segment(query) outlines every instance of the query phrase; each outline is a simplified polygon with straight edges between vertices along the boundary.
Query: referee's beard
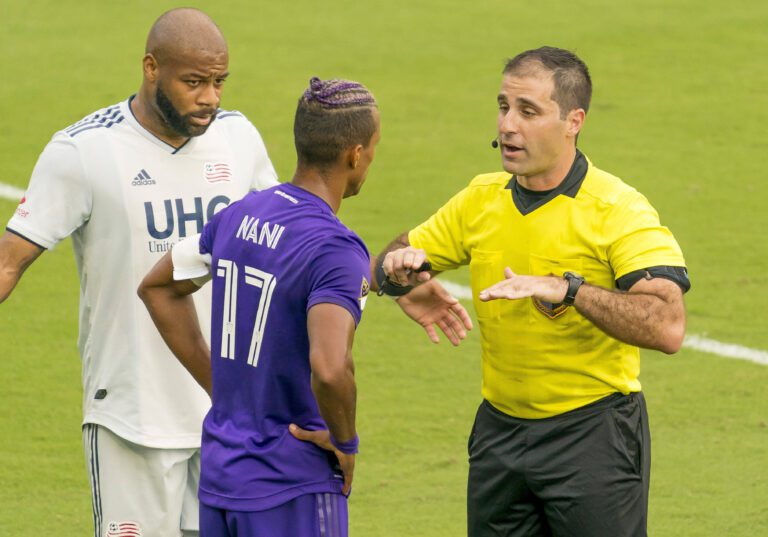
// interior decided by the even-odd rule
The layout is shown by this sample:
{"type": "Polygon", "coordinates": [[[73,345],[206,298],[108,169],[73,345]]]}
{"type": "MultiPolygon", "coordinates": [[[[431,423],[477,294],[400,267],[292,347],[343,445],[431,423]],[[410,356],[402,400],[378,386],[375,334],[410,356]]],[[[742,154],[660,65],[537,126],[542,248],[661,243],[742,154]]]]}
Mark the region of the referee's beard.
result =
{"type": "Polygon", "coordinates": [[[207,125],[195,125],[190,120],[192,113],[182,115],[174,105],[158,84],[155,95],[156,103],[164,121],[175,133],[186,138],[203,135],[216,118],[217,110],[212,110],[210,120],[207,125]]]}

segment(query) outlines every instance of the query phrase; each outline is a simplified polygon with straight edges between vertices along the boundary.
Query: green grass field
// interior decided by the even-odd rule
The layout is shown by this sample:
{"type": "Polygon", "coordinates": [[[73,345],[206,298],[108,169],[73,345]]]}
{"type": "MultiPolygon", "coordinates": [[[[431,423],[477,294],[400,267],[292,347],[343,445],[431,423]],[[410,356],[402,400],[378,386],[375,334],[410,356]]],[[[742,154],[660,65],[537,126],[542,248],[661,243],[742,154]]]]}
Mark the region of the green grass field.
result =
{"type": "MultiPolygon", "coordinates": [[[[580,145],[596,165],[620,176],[646,194],[684,248],[694,287],[687,299],[690,333],[768,350],[766,273],[768,269],[767,218],[768,118],[768,3],[757,0],[541,1],[537,3],[451,0],[322,3],[296,0],[291,3],[231,1],[197,3],[217,20],[230,41],[231,73],[222,105],[244,111],[260,129],[280,176],[288,179],[293,169],[292,121],[296,100],[311,76],[353,78],[368,84],[380,101],[384,136],[362,195],[345,203],[341,216],[377,252],[395,234],[419,223],[476,174],[499,169],[498,155],[488,146],[495,133],[496,94],[504,59],[523,50],[547,44],[574,49],[590,66],[596,92],[580,145]]],[[[363,441],[351,506],[352,535],[370,537],[410,535],[430,537],[463,536],[465,524],[466,439],[479,397],[479,334],[473,334],[459,349],[433,345],[387,300],[370,299],[356,342],[359,390],[359,427],[363,441]]],[[[36,262],[10,299],[0,307],[0,394],[0,536],[56,535],[63,537],[92,535],[91,505],[80,438],[80,366],[76,346],[78,285],[69,240],[36,262]]],[[[641,376],[649,404],[654,445],[649,534],[656,536],[768,536],[768,367],[683,349],[674,358],[646,351],[641,376]]],[[[136,91],[140,82],[140,60],[148,27],[170,2],[0,0],[0,182],[24,188],[38,155],[53,132],[136,91]]],[[[0,220],[7,221],[16,203],[0,198],[0,220]]],[[[467,283],[466,272],[447,275],[454,282],[467,283]]]]}

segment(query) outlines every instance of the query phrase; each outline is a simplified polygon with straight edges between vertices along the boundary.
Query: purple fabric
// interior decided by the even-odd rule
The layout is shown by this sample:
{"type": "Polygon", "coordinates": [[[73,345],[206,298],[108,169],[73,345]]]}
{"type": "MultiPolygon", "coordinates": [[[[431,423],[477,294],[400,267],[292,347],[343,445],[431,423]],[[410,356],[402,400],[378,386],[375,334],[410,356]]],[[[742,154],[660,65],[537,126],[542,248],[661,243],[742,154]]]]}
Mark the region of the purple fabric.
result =
{"type": "Polygon", "coordinates": [[[322,493],[300,496],[275,508],[262,511],[231,511],[210,507],[203,504],[200,507],[200,537],[272,537],[279,536],[302,537],[348,537],[348,512],[347,499],[339,494],[322,493]]]}
{"type": "Polygon", "coordinates": [[[341,493],[343,481],[335,455],[310,443],[299,441],[288,432],[290,422],[309,430],[326,429],[311,388],[307,323],[307,309],[318,303],[331,303],[347,309],[357,323],[360,319],[362,298],[368,291],[370,278],[368,253],[363,242],[340,222],[325,202],[300,188],[287,184],[252,193],[218,213],[205,227],[200,242],[201,253],[212,253],[213,293],[211,342],[213,385],[212,407],[203,424],[200,501],[212,507],[242,511],[270,509],[306,493],[341,493]]]}

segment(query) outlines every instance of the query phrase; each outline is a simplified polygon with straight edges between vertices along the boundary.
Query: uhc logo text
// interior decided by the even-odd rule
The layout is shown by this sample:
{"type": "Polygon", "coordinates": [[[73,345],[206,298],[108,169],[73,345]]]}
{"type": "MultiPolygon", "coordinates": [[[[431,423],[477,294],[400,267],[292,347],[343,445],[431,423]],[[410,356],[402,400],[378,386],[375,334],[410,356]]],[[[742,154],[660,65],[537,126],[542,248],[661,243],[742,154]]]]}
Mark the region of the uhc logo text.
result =
{"type": "Polygon", "coordinates": [[[151,237],[158,240],[167,239],[177,230],[180,238],[202,232],[204,224],[219,210],[229,204],[230,200],[227,196],[221,195],[214,197],[205,205],[202,198],[198,197],[186,201],[180,198],[163,200],[159,207],[155,208],[152,202],[144,202],[147,225],[147,229],[151,237]]]}

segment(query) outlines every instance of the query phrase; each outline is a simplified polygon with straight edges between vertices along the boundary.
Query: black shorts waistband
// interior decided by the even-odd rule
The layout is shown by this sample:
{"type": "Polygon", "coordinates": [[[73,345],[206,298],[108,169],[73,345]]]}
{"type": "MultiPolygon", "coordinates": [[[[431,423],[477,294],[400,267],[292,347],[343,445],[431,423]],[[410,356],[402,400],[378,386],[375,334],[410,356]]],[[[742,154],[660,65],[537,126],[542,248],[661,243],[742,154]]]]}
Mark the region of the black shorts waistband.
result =
{"type": "Polygon", "coordinates": [[[489,401],[484,399],[481,405],[500,417],[511,420],[515,422],[536,422],[555,421],[561,419],[566,419],[576,416],[595,413],[599,413],[608,409],[613,408],[634,400],[639,397],[642,397],[642,392],[631,392],[625,395],[619,392],[616,392],[586,405],[557,415],[544,418],[522,418],[513,416],[506,413],[493,406],[489,401]]]}

